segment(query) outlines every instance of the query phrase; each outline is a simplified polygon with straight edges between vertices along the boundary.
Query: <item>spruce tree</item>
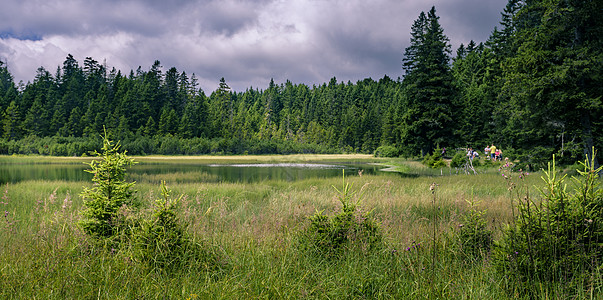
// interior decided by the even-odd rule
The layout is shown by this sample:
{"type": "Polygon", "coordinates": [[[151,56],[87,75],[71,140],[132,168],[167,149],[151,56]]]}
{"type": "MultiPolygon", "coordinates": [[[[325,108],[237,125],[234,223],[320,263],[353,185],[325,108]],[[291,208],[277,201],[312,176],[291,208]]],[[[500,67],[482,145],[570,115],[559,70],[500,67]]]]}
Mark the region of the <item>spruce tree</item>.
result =
{"type": "Polygon", "coordinates": [[[402,104],[408,107],[402,118],[401,131],[402,152],[407,155],[428,154],[438,145],[445,145],[454,143],[453,132],[453,111],[452,100],[453,94],[452,77],[450,72],[449,59],[450,47],[448,43],[448,39],[444,34],[434,7],[426,14],[422,12],[411,28],[411,45],[406,49],[403,67],[406,72],[403,83],[407,100],[402,104]]]}
{"type": "Polygon", "coordinates": [[[16,139],[20,137],[20,127],[19,125],[20,121],[19,110],[18,106],[15,101],[11,101],[9,105],[6,109],[3,114],[3,137],[7,140],[16,139]]]}
{"type": "Polygon", "coordinates": [[[83,218],[80,223],[85,232],[90,235],[99,238],[105,238],[114,236],[120,231],[120,225],[118,221],[118,210],[124,206],[131,205],[134,198],[133,183],[125,181],[126,167],[134,164],[134,160],[127,156],[125,151],[121,153],[119,143],[116,144],[109,140],[106,133],[103,137],[103,145],[101,153],[95,152],[99,160],[94,160],[89,164],[90,168],[87,172],[93,174],[94,187],[90,188],[85,188],[81,195],[84,200],[83,218]]]}

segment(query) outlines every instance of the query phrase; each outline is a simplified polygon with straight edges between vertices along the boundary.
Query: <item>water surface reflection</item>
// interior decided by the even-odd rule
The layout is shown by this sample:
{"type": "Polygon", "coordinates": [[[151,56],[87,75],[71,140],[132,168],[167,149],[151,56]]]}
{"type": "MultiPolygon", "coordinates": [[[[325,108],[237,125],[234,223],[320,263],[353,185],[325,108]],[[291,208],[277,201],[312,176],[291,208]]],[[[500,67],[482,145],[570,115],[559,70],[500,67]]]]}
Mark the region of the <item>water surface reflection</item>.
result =
{"type": "MultiPolygon", "coordinates": [[[[278,180],[293,181],[311,178],[323,178],[341,176],[343,169],[347,175],[355,176],[359,173],[368,174],[376,174],[381,167],[364,163],[335,163],[331,164],[315,163],[276,163],[254,164],[210,164],[202,165],[198,164],[150,163],[140,163],[128,168],[130,179],[140,182],[158,182],[162,180],[174,181],[179,183],[190,182],[244,182],[248,183],[269,180],[278,180]]],[[[0,168],[0,183],[12,183],[29,180],[54,180],[77,181],[91,181],[92,175],[84,170],[89,168],[85,163],[70,163],[1,163],[0,168]]]]}

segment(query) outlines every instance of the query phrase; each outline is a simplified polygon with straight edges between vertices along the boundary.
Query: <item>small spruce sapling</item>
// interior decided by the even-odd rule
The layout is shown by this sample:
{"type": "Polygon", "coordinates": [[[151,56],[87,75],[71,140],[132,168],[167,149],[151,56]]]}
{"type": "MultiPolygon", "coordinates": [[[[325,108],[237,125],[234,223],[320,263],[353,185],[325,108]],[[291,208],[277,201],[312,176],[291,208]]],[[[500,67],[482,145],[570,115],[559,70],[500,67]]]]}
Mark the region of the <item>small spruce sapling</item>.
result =
{"type": "Polygon", "coordinates": [[[443,161],[442,154],[441,155],[442,150],[440,149],[435,149],[432,155],[426,154],[421,162],[431,168],[442,168],[447,166],[446,162],[443,161]]]}
{"type": "Polygon", "coordinates": [[[322,211],[317,211],[314,215],[309,218],[310,222],[310,226],[304,234],[303,239],[305,248],[322,256],[329,258],[334,258],[344,253],[346,249],[360,249],[367,252],[376,249],[380,246],[382,239],[378,222],[372,216],[370,212],[363,212],[359,210],[359,206],[360,200],[354,202],[353,199],[356,193],[351,190],[352,186],[345,182],[345,174],[343,180],[343,185],[341,190],[334,187],[338,194],[338,199],[341,203],[342,207],[340,212],[331,216],[324,215],[322,211]]]}
{"type": "Polygon", "coordinates": [[[176,210],[182,198],[182,195],[175,199],[170,199],[171,191],[166,187],[165,181],[161,181],[161,192],[162,198],[155,201],[155,204],[152,217],[144,221],[139,231],[136,235],[136,239],[138,243],[139,254],[140,260],[153,267],[161,269],[175,267],[183,257],[190,243],[187,239],[184,228],[179,221],[176,210]]]}
{"type": "Polygon", "coordinates": [[[94,150],[94,155],[101,159],[89,162],[90,169],[85,171],[93,174],[92,180],[95,185],[91,188],[85,188],[81,194],[84,201],[83,219],[79,222],[86,233],[97,238],[106,238],[114,236],[118,234],[121,227],[118,218],[118,212],[122,206],[130,205],[133,201],[135,192],[132,188],[135,182],[126,182],[125,178],[126,172],[126,167],[135,164],[134,160],[126,155],[126,151],[122,152],[119,151],[120,145],[109,140],[106,131],[103,137],[102,154],[94,150]]]}
{"type": "Polygon", "coordinates": [[[226,265],[225,257],[219,248],[201,242],[186,232],[186,225],[178,218],[178,210],[184,195],[180,195],[176,199],[171,197],[172,192],[167,188],[163,180],[161,186],[161,198],[156,200],[150,217],[144,219],[134,233],[134,260],[143,264],[153,271],[168,272],[176,272],[183,269],[201,271],[212,270],[216,271],[226,265]]]}
{"type": "Polygon", "coordinates": [[[512,287],[526,293],[530,293],[534,282],[563,282],[568,289],[586,289],[600,279],[603,257],[603,191],[600,187],[601,180],[598,175],[603,167],[595,168],[594,157],[589,157],[582,163],[583,171],[578,170],[578,176],[573,178],[574,186],[570,189],[565,182],[566,176],[559,178],[554,157],[543,177],[544,187],[539,189],[543,199],[535,202],[527,195],[522,199],[518,199],[518,213],[513,222],[504,229],[501,240],[497,241],[494,253],[494,264],[499,271],[508,278],[512,287]]]}

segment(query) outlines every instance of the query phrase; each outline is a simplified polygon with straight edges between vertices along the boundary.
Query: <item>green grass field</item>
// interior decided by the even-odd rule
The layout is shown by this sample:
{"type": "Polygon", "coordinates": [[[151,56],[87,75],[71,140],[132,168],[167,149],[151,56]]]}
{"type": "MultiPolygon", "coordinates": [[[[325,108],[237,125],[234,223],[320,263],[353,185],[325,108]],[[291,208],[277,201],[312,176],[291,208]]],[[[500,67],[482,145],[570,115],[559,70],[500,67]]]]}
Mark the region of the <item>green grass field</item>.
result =
{"type": "MultiPolygon", "coordinates": [[[[179,218],[194,239],[219,255],[218,263],[210,268],[187,266],[174,271],[152,268],[136,261],[127,247],[106,250],[95,244],[78,226],[83,199],[79,196],[84,187],[92,187],[92,182],[29,181],[2,186],[0,205],[3,215],[0,231],[0,299],[295,299],[306,298],[329,299],[512,299],[520,296],[508,289],[504,278],[493,268],[488,257],[471,261],[459,259],[453,237],[469,207],[467,200],[477,200],[489,227],[497,237],[502,226],[512,220],[511,199],[513,193],[522,188],[535,195],[534,185],[539,184],[541,174],[535,173],[520,181],[514,191],[509,191],[507,182],[496,170],[477,175],[438,176],[445,171],[438,170],[431,176],[408,177],[395,174],[356,176],[345,178],[361,196],[361,209],[371,212],[379,222],[385,245],[377,251],[351,251],[335,259],[326,259],[310,255],[297,247],[300,234],[308,225],[308,218],[318,210],[331,214],[341,210],[334,187],[342,187],[342,178],[305,180],[293,182],[271,181],[251,184],[208,181],[178,183],[180,174],[171,174],[166,179],[173,195],[184,195],[177,209],[179,218]],[[429,187],[434,183],[438,184],[433,194],[429,187]]],[[[155,180],[139,180],[135,187],[141,213],[149,210],[161,191],[155,180]]],[[[251,156],[220,159],[241,161],[326,160],[378,160],[368,157],[289,157],[251,156]]],[[[563,286],[541,287],[540,298],[565,298],[563,286]]],[[[140,157],[138,161],[204,161],[193,157],[140,157]]],[[[399,161],[398,165],[407,165],[410,171],[421,167],[399,161]]],[[[594,287],[594,298],[600,297],[601,287],[594,287]]]]}

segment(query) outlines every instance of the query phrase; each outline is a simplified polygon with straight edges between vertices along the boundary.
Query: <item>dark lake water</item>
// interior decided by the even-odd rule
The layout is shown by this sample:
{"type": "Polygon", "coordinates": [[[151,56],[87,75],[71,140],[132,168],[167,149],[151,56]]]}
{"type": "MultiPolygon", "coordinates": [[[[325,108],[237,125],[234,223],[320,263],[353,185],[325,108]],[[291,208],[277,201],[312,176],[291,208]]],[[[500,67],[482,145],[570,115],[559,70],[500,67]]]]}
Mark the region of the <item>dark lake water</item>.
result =
{"type": "MultiPolygon", "coordinates": [[[[365,163],[351,163],[286,163],[246,164],[209,164],[205,165],[197,164],[151,163],[140,163],[128,168],[128,172],[130,179],[140,182],[148,181],[155,182],[162,180],[172,180],[178,182],[258,182],[266,180],[276,180],[293,181],[311,178],[321,178],[342,176],[342,169],[348,175],[357,176],[359,172],[366,174],[384,173],[378,170],[384,167],[365,163]]],[[[55,180],[78,181],[88,181],[92,178],[91,174],[84,171],[90,167],[82,163],[67,163],[63,164],[57,163],[0,163],[0,183],[13,183],[30,180],[55,180]]]]}

